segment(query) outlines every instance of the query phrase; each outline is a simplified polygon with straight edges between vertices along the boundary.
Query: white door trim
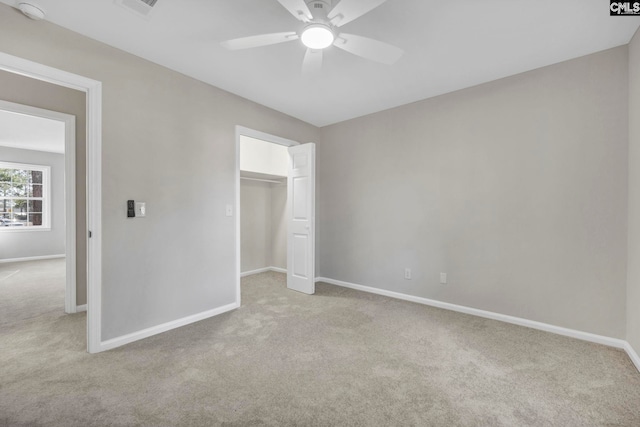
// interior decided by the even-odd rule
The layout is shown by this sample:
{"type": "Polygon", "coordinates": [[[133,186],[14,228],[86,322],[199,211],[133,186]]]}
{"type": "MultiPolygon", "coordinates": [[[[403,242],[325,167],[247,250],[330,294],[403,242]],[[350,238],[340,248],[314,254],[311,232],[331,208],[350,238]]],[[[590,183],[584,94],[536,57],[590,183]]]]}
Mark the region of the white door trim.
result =
{"type": "Polygon", "coordinates": [[[237,307],[241,307],[241,257],[240,208],[240,137],[241,135],[289,147],[301,144],[298,142],[259,131],[245,127],[237,125],[235,133],[235,149],[236,153],[235,178],[235,234],[236,288],[236,301],[237,307]]]}
{"type": "Polygon", "coordinates": [[[101,279],[102,275],[101,238],[101,176],[101,139],[102,105],[102,83],[95,80],[44,65],[11,55],[0,52],[0,69],[50,83],[86,92],[87,133],[87,227],[93,235],[87,242],[87,346],[88,352],[93,353],[103,351],[101,343],[101,279]]]}
{"type": "Polygon", "coordinates": [[[63,113],[0,100],[0,110],[1,110],[59,121],[65,123],[65,167],[64,176],[65,220],[65,235],[66,243],[65,248],[66,266],[65,313],[77,313],[76,288],[76,195],[75,162],[76,136],[75,131],[75,116],[63,113]]]}

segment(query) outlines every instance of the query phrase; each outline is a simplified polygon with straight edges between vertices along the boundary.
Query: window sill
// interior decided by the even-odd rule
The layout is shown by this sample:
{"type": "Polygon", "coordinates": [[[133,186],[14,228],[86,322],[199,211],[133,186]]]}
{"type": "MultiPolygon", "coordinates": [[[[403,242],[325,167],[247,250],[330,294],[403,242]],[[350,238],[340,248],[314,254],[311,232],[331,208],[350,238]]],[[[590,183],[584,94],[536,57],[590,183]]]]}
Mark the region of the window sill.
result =
{"type": "Polygon", "coordinates": [[[34,232],[51,231],[51,227],[0,227],[0,233],[24,232],[34,232]]]}

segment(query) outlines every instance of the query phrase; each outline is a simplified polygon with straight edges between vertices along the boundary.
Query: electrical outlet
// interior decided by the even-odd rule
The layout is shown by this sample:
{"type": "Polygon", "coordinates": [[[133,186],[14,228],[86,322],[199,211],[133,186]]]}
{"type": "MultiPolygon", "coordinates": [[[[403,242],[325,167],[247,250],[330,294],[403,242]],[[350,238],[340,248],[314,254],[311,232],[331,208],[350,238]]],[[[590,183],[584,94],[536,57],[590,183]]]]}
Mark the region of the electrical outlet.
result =
{"type": "Polygon", "coordinates": [[[405,272],[404,277],[406,280],[411,280],[412,276],[411,269],[409,268],[405,268],[405,272]]]}
{"type": "Polygon", "coordinates": [[[443,284],[447,284],[447,273],[440,273],[440,283],[443,284]]]}

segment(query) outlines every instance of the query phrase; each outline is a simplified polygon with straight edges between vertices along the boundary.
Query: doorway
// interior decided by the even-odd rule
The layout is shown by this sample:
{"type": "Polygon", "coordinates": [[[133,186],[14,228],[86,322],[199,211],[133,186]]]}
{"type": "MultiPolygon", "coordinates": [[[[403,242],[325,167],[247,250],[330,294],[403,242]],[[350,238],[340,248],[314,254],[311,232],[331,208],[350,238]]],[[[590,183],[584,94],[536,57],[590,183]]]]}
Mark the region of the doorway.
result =
{"type": "Polygon", "coordinates": [[[286,146],[242,135],[240,135],[240,171],[241,275],[246,276],[267,271],[286,273],[287,265],[286,209],[287,201],[287,168],[288,154],[286,146]]]}
{"type": "Polygon", "coordinates": [[[75,153],[76,149],[75,126],[76,120],[74,116],[58,112],[0,100],[0,182],[0,197],[2,202],[0,206],[0,230],[4,243],[4,250],[0,257],[0,263],[64,258],[65,268],[65,284],[64,309],[67,314],[86,310],[86,304],[78,308],[76,294],[76,206],[75,153]]]}
{"type": "Polygon", "coordinates": [[[102,209],[101,158],[102,88],[101,82],[4,53],[0,51],[0,69],[9,73],[29,78],[38,81],[50,83],[57,86],[78,90],[84,92],[86,103],[86,175],[81,177],[86,184],[86,229],[82,230],[82,239],[86,242],[87,314],[87,352],[96,353],[107,349],[103,344],[101,339],[102,311],[101,295],[102,291],[102,258],[101,253],[102,237],[101,233],[102,229],[101,213],[102,209]]]}
{"type": "Polygon", "coordinates": [[[287,288],[309,294],[315,293],[315,147],[313,143],[303,144],[265,133],[238,126],[236,132],[236,243],[237,301],[239,306],[241,300],[240,285],[241,277],[268,271],[287,273],[287,288]]]}

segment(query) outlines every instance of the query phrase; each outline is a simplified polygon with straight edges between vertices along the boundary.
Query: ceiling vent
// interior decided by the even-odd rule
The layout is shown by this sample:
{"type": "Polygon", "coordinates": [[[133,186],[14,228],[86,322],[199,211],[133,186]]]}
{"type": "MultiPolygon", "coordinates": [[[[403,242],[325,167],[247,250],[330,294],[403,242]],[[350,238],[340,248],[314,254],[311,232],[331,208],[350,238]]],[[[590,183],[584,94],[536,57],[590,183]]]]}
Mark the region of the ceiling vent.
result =
{"type": "Polygon", "coordinates": [[[326,18],[327,14],[330,9],[330,3],[325,0],[313,0],[306,2],[314,18],[318,19],[319,18],[326,18]]]}
{"type": "Polygon", "coordinates": [[[139,15],[147,18],[151,16],[152,13],[157,2],[157,0],[114,0],[116,4],[117,4],[139,15]]]}

